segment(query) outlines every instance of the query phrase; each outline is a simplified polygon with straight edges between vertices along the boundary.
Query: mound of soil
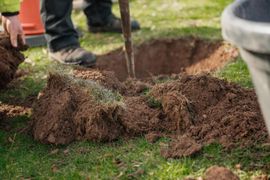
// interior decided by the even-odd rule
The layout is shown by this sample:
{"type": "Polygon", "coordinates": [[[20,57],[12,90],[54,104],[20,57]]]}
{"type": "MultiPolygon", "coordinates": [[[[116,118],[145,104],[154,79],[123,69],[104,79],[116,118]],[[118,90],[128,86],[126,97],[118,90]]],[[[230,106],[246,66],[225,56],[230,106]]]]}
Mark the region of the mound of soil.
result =
{"type": "Polygon", "coordinates": [[[48,80],[47,87],[42,91],[34,105],[33,109],[32,124],[32,132],[35,139],[43,143],[60,144],[67,144],[75,140],[82,140],[84,139],[101,142],[106,141],[111,141],[117,139],[122,133],[122,128],[119,115],[122,109],[121,106],[115,103],[107,103],[102,104],[97,101],[93,95],[99,89],[91,89],[83,82],[77,81],[73,78],[66,77],[55,74],[50,76],[48,80]]]}
{"type": "MultiPolygon", "coordinates": [[[[171,127],[170,130],[174,130],[179,134],[183,134],[189,137],[198,144],[204,145],[216,142],[220,143],[224,148],[231,148],[237,146],[244,147],[265,141],[268,136],[267,131],[257,101],[255,92],[252,90],[246,89],[234,84],[206,75],[202,75],[198,76],[184,76],[179,80],[154,86],[149,94],[160,101],[162,105],[162,110],[171,123],[171,127]]],[[[183,153],[187,147],[180,141],[175,141],[168,146],[168,150],[174,149],[178,149],[182,146],[183,153]]],[[[175,156],[166,156],[164,157],[177,157],[175,156]]]]}
{"type": "Polygon", "coordinates": [[[166,148],[162,149],[161,154],[166,158],[177,158],[191,155],[200,151],[203,146],[216,142],[227,148],[244,147],[264,142],[268,139],[267,131],[262,117],[254,90],[243,88],[235,84],[205,74],[197,75],[189,75],[188,73],[201,72],[200,66],[206,71],[214,69],[237,55],[235,49],[221,42],[211,42],[193,38],[184,38],[176,40],[158,40],[138,46],[135,51],[137,63],[137,76],[143,78],[151,74],[167,74],[176,73],[185,70],[188,74],[161,75],[142,80],[130,79],[120,82],[126,78],[124,54],[119,50],[99,58],[97,67],[104,70],[90,69],[76,69],[72,77],[56,75],[50,75],[47,86],[36,101],[33,110],[32,127],[34,138],[44,143],[61,144],[66,144],[76,140],[86,139],[93,141],[113,141],[122,136],[132,136],[145,135],[149,142],[154,142],[161,136],[171,137],[171,141],[166,148]],[[115,72],[106,71],[110,68],[115,72]]]}
{"type": "Polygon", "coordinates": [[[4,88],[8,83],[12,81],[16,73],[16,71],[20,63],[24,62],[24,58],[23,54],[20,53],[20,50],[25,50],[28,48],[19,44],[19,48],[13,48],[11,44],[8,36],[2,33],[0,33],[0,60],[1,58],[0,65],[0,89],[4,88]]]}
{"type": "MultiPolygon", "coordinates": [[[[134,48],[136,74],[137,78],[143,78],[165,74],[171,75],[172,74],[177,74],[183,71],[185,71],[190,74],[195,74],[203,72],[209,72],[224,66],[222,65],[238,56],[237,50],[229,45],[221,41],[211,41],[190,37],[185,38],[173,39],[164,39],[154,40],[142,44],[134,48]]],[[[121,48],[107,54],[99,56],[97,60],[97,67],[101,69],[115,72],[116,77],[121,81],[123,81],[128,77],[126,67],[125,54],[121,48]]]]}
{"type": "Polygon", "coordinates": [[[215,142],[219,142],[224,148],[231,148],[237,146],[243,147],[266,141],[268,136],[267,131],[256,98],[254,90],[246,89],[234,84],[206,75],[186,75],[178,76],[167,82],[156,84],[151,84],[130,80],[134,83],[122,83],[115,80],[118,84],[117,87],[108,85],[114,78],[112,73],[110,78],[98,79],[93,77],[107,77],[101,72],[96,72],[92,70],[84,73],[91,75],[81,76],[85,79],[72,78],[56,75],[50,75],[47,86],[43,91],[36,102],[33,111],[33,134],[36,139],[44,143],[63,144],[67,144],[74,140],[78,140],[85,139],[95,141],[112,141],[122,136],[134,136],[148,134],[150,141],[155,141],[155,134],[152,139],[151,131],[159,135],[158,139],[161,135],[167,135],[173,138],[167,149],[162,149],[162,155],[166,158],[177,158],[191,155],[198,152],[203,146],[215,142]],[[110,98],[112,95],[110,90],[106,90],[101,84],[115,91],[120,87],[128,92],[133,92],[136,85],[147,84],[148,93],[122,93],[121,102],[114,100],[108,103],[103,99],[110,98]],[[91,74],[98,74],[98,76],[94,76],[91,74]],[[102,91],[96,87],[103,89],[102,91]],[[97,80],[97,83],[92,82],[97,80]]]}
{"type": "Polygon", "coordinates": [[[215,166],[208,168],[206,171],[203,179],[206,180],[240,180],[240,178],[231,171],[229,169],[222,167],[215,166]]]}

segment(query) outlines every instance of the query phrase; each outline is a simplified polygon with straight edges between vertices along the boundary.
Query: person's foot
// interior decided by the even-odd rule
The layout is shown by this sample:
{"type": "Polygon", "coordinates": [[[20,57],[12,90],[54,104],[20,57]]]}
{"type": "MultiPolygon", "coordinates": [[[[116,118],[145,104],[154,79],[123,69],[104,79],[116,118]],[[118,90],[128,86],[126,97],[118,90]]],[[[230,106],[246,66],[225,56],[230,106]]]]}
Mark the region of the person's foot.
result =
{"type": "MultiPolygon", "coordinates": [[[[106,32],[111,32],[122,33],[122,27],[120,18],[118,18],[114,15],[112,14],[109,18],[108,23],[105,25],[88,25],[88,30],[93,33],[106,32]]],[[[131,30],[134,31],[138,30],[140,29],[140,25],[138,21],[134,20],[131,20],[131,30]]]]}
{"type": "Polygon", "coordinates": [[[55,60],[63,64],[72,65],[79,65],[83,66],[88,67],[94,66],[96,62],[96,56],[90,52],[80,47],[76,46],[72,47],[68,47],[60,50],[56,52],[49,52],[49,57],[53,60],[55,60]]]}

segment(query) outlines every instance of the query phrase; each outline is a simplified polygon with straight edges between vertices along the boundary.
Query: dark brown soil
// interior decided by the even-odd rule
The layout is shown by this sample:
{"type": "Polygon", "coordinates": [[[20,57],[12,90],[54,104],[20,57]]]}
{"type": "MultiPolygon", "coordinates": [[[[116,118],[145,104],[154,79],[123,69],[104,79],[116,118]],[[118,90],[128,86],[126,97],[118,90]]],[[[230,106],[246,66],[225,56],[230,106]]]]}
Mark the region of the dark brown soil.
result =
{"type": "Polygon", "coordinates": [[[161,111],[158,109],[150,108],[146,102],[146,98],[142,97],[129,97],[124,100],[125,107],[124,112],[121,121],[126,130],[127,133],[131,135],[140,135],[153,131],[157,131],[161,130],[160,124],[162,121],[161,115],[162,117],[161,111]]]}
{"type": "Polygon", "coordinates": [[[175,138],[170,144],[169,143],[170,148],[165,148],[161,149],[161,155],[166,158],[179,158],[183,157],[190,156],[198,152],[202,149],[202,145],[197,143],[195,140],[185,135],[175,138]]]}
{"type": "MultiPolygon", "coordinates": [[[[215,142],[219,143],[226,148],[250,146],[267,141],[268,136],[267,131],[262,117],[254,90],[243,88],[235,84],[204,74],[199,75],[177,74],[153,77],[142,80],[128,79],[124,82],[119,81],[117,77],[121,80],[126,79],[121,62],[125,62],[117,52],[99,58],[99,67],[112,68],[113,73],[106,70],[86,69],[76,69],[73,77],[50,75],[47,86],[36,101],[33,110],[32,126],[34,138],[44,143],[61,144],[66,144],[75,140],[112,141],[124,136],[133,137],[131,136],[145,135],[149,142],[153,143],[161,136],[168,136],[172,139],[167,148],[162,148],[162,155],[166,158],[177,158],[191,155],[200,151],[203,146],[215,142]],[[105,60],[109,62],[106,67],[101,65],[105,60]]],[[[147,53],[142,53],[136,58],[142,64],[141,68],[148,68],[156,71],[152,74],[167,74],[179,72],[183,64],[178,66],[182,61],[186,63],[184,67],[186,72],[201,71],[198,64],[205,62],[216,61],[219,65],[237,54],[234,49],[222,43],[204,41],[197,39],[182,39],[178,40],[154,41],[138,47],[137,52],[147,49],[147,53]],[[156,57],[159,51],[163,52],[166,56],[156,57]],[[161,63],[153,64],[154,57],[161,63]],[[152,61],[145,62],[147,58],[152,61]],[[173,70],[168,72],[168,68],[173,70]]],[[[136,74],[143,78],[147,75],[143,70],[136,74]]],[[[216,67],[209,65],[209,69],[216,67]]],[[[202,63],[203,71],[205,69],[202,63]]]]}
{"type": "Polygon", "coordinates": [[[24,60],[24,58],[23,54],[20,53],[20,50],[25,50],[26,48],[27,47],[20,46],[20,48],[18,49],[12,48],[9,38],[4,34],[2,33],[0,33],[0,78],[0,89],[5,88],[8,83],[12,81],[15,76],[17,68],[18,68],[19,64],[23,62],[24,60]]]}
{"type": "Polygon", "coordinates": [[[206,171],[204,176],[204,180],[240,180],[240,178],[231,171],[229,169],[222,167],[215,166],[208,168],[206,171]]]}
{"type": "Polygon", "coordinates": [[[29,115],[31,113],[31,109],[23,106],[13,105],[11,105],[3,103],[0,102],[0,117],[12,118],[13,117],[25,115],[29,115]]]}
{"type": "MultiPolygon", "coordinates": [[[[246,89],[234,84],[206,75],[183,75],[176,79],[159,84],[151,85],[147,83],[148,93],[144,94],[135,93],[125,96],[126,92],[122,93],[122,100],[112,103],[98,102],[93,95],[97,96],[102,99],[103,93],[108,93],[106,89],[102,94],[84,85],[88,81],[56,75],[51,75],[48,81],[48,85],[43,91],[36,102],[33,111],[33,134],[36,139],[44,143],[65,144],[72,142],[73,140],[112,141],[122,136],[134,136],[148,134],[149,141],[156,142],[156,136],[151,137],[152,132],[162,135],[167,134],[173,137],[167,148],[162,148],[162,155],[166,158],[177,158],[191,155],[198,152],[203,146],[215,142],[219,142],[225,148],[239,147],[244,147],[267,141],[267,131],[256,98],[254,90],[246,89]]],[[[126,83],[117,82],[118,86],[107,86],[108,83],[97,80],[98,84],[106,86],[115,91],[120,87],[127,90],[131,87],[130,93],[134,90],[134,86],[125,86],[126,83]]],[[[98,86],[92,80],[89,86],[98,86]]],[[[134,85],[144,83],[132,81],[134,85]]],[[[90,70],[92,74],[95,74],[94,70],[90,70]]],[[[101,73],[100,77],[106,76],[101,73]]]]}
{"type": "MultiPolygon", "coordinates": [[[[196,74],[202,72],[209,72],[217,69],[223,66],[226,62],[235,58],[238,54],[236,49],[221,41],[212,41],[199,39],[197,38],[189,37],[187,38],[155,40],[144,43],[134,48],[136,73],[137,78],[143,78],[165,74],[171,75],[172,74],[177,74],[183,71],[185,71],[190,74],[196,74]]],[[[98,57],[97,66],[100,69],[107,70],[115,72],[116,77],[121,81],[125,80],[127,78],[127,74],[125,60],[125,56],[122,48],[121,48],[107,54],[98,57]]]]}
{"type": "Polygon", "coordinates": [[[150,143],[154,143],[158,141],[162,136],[163,138],[163,134],[159,132],[149,132],[149,133],[145,135],[145,139],[150,143]]]}
{"type": "MultiPolygon", "coordinates": [[[[201,75],[199,76],[184,76],[179,80],[154,86],[152,89],[150,94],[161,102],[163,111],[166,117],[171,119],[166,122],[171,122],[171,130],[175,130],[179,134],[184,134],[190,137],[197,143],[204,145],[217,142],[226,148],[238,146],[242,147],[265,141],[268,135],[257,101],[255,92],[252,90],[246,89],[234,84],[229,83],[225,81],[205,75],[201,75]]],[[[178,147],[177,143],[171,143],[168,149],[177,149],[178,147]]]]}
{"type": "Polygon", "coordinates": [[[112,103],[108,103],[105,105],[98,103],[92,95],[94,90],[89,89],[81,82],[73,82],[74,80],[58,75],[50,75],[47,86],[40,95],[33,108],[32,129],[34,138],[44,143],[61,144],[66,144],[71,142],[74,140],[81,140],[85,139],[95,141],[111,141],[116,139],[122,134],[122,127],[119,118],[119,112],[123,109],[119,105],[112,103]]]}

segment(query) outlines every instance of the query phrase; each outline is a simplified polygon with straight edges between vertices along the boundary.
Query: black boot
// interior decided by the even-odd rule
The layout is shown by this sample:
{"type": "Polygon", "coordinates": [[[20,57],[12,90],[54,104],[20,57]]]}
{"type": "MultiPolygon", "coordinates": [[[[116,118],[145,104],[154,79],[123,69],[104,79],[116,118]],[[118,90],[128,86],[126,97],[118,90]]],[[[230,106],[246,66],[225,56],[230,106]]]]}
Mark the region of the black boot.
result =
{"type": "MultiPolygon", "coordinates": [[[[111,0],[85,0],[86,5],[87,3],[85,10],[84,8],[84,12],[87,18],[87,23],[89,31],[94,33],[103,32],[115,32],[122,33],[121,20],[115,16],[112,12],[112,4],[111,0]]],[[[131,23],[131,27],[132,31],[139,30],[140,28],[138,21],[132,19],[131,23]]]]}

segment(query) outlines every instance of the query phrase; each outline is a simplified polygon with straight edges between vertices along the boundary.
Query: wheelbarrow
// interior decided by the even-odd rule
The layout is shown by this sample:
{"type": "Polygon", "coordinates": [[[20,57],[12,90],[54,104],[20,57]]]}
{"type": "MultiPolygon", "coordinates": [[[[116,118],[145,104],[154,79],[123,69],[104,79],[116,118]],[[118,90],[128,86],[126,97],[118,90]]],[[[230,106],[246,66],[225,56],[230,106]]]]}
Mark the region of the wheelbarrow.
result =
{"type": "Polygon", "coordinates": [[[240,50],[241,55],[247,64],[250,71],[263,115],[267,126],[269,134],[270,132],[270,0],[237,0],[227,7],[224,11],[222,15],[222,33],[224,38],[237,46],[240,50]]]}

